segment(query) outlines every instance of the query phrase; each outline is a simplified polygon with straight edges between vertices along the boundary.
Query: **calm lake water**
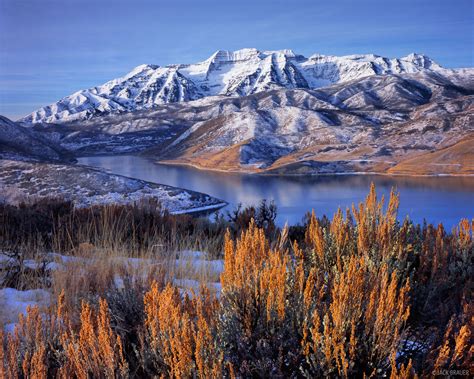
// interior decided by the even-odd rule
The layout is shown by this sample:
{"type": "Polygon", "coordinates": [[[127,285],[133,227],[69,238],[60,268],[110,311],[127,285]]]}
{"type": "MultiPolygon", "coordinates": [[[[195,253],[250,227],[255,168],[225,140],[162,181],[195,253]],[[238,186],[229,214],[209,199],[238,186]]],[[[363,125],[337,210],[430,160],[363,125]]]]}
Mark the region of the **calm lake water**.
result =
{"type": "Polygon", "coordinates": [[[79,163],[104,169],[112,173],[202,192],[227,201],[229,205],[222,211],[231,210],[239,203],[246,205],[258,204],[261,199],[274,200],[278,208],[278,222],[281,226],[286,222],[293,224],[300,222],[307,211],[314,209],[317,215],[332,216],[338,207],[346,208],[364,199],[369,190],[371,181],[375,183],[378,194],[388,196],[392,187],[396,187],[400,194],[399,218],[402,219],[408,215],[415,221],[421,223],[425,217],[427,222],[436,224],[441,222],[449,229],[458,223],[461,218],[474,218],[474,177],[395,177],[371,175],[342,175],[311,177],[268,177],[242,174],[222,173],[198,170],[194,168],[156,164],[146,158],[133,156],[104,156],[102,157],[84,157],[79,159],[79,163]]]}

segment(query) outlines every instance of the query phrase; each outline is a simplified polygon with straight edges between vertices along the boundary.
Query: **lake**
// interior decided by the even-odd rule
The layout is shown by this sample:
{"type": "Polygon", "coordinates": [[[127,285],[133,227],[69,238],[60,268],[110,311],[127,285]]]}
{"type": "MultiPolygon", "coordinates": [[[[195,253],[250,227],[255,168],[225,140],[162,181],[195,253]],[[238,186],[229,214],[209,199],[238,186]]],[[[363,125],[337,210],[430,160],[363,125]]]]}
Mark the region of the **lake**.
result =
{"type": "Polygon", "coordinates": [[[199,191],[224,200],[230,204],[222,211],[231,210],[239,203],[246,205],[258,204],[261,199],[274,200],[278,208],[277,223],[282,226],[285,222],[292,224],[300,222],[307,211],[314,209],[317,215],[332,216],[338,207],[346,208],[364,199],[369,190],[371,182],[375,183],[378,194],[388,196],[392,187],[396,187],[400,194],[399,220],[408,216],[416,222],[423,223],[423,218],[434,224],[441,222],[449,229],[456,225],[461,218],[474,218],[474,177],[411,177],[372,175],[342,175],[294,177],[260,176],[247,174],[225,173],[206,171],[180,166],[157,164],[146,158],[135,156],[95,156],[79,158],[79,163],[104,169],[109,172],[153,182],[199,191]]]}

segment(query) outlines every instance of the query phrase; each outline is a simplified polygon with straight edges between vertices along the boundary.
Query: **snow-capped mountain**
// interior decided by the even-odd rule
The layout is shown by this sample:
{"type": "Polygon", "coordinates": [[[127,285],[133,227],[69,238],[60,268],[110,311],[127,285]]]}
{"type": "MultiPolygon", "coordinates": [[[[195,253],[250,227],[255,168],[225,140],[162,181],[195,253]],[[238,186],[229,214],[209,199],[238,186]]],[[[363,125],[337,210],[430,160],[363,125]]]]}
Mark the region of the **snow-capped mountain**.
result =
{"type": "Polygon", "coordinates": [[[374,75],[412,73],[423,71],[444,71],[441,67],[425,55],[414,54],[398,59],[391,59],[374,55],[327,56],[321,55],[313,55],[307,58],[290,50],[268,51],[260,51],[256,49],[244,49],[236,51],[219,50],[206,60],[195,64],[179,64],[162,67],[155,65],[140,65],[123,77],[112,80],[102,85],[77,92],[55,103],[40,109],[20,120],[26,123],[59,123],[87,119],[96,115],[145,109],[161,104],[194,100],[210,96],[222,95],[227,96],[244,96],[272,89],[313,89],[374,75]]]}
{"type": "Polygon", "coordinates": [[[474,69],[467,69],[448,76],[429,70],[423,72],[369,76],[316,89],[278,88],[238,97],[212,96],[192,101],[156,105],[152,108],[59,124],[38,124],[31,128],[76,155],[114,154],[139,152],[162,162],[193,165],[201,168],[255,173],[306,174],[353,172],[389,172],[474,174],[473,146],[474,140],[474,69]]]}

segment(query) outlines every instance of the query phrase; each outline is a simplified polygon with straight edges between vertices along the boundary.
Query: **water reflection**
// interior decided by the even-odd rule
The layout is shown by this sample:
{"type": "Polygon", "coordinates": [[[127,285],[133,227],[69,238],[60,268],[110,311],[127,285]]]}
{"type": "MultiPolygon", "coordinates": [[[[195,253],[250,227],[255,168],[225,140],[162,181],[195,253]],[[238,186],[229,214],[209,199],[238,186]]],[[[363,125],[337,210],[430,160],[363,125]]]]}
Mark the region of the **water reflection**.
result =
{"type": "Polygon", "coordinates": [[[376,184],[378,194],[388,196],[392,187],[396,187],[400,193],[399,217],[403,218],[408,215],[417,222],[422,222],[424,216],[428,222],[437,223],[442,222],[450,229],[462,218],[472,218],[474,214],[474,177],[396,177],[369,175],[349,175],[306,177],[272,177],[203,171],[191,168],[156,164],[146,158],[131,156],[108,157],[85,157],[79,159],[80,163],[103,168],[113,173],[189,189],[206,193],[230,202],[229,208],[234,208],[239,202],[245,205],[257,203],[264,198],[275,201],[278,207],[278,220],[279,224],[300,222],[305,213],[313,208],[317,214],[332,215],[340,205],[343,209],[363,200],[367,194],[371,181],[376,184]]]}

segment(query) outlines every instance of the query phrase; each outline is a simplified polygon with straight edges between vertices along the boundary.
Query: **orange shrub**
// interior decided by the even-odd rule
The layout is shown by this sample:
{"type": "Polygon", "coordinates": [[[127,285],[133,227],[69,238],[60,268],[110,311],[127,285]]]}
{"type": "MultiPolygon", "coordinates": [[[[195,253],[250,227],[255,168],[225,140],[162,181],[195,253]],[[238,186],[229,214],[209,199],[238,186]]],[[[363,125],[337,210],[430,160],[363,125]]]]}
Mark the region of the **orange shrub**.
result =
{"type": "Polygon", "coordinates": [[[156,283],[153,283],[151,289],[144,296],[145,310],[145,334],[143,348],[144,359],[152,359],[153,366],[147,368],[149,375],[164,375],[177,378],[187,378],[196,375],[202,378],[220,378],[222,373],[221,369],[222,355],[219,351],[216,340],[217,336],[215,325],[218,309],[218,301],[212,297],[207,289],[202,288],[201,294],[190,299],[187,295],[183,298],[176,287],[168,285],[161,291],[156,283]]]}

